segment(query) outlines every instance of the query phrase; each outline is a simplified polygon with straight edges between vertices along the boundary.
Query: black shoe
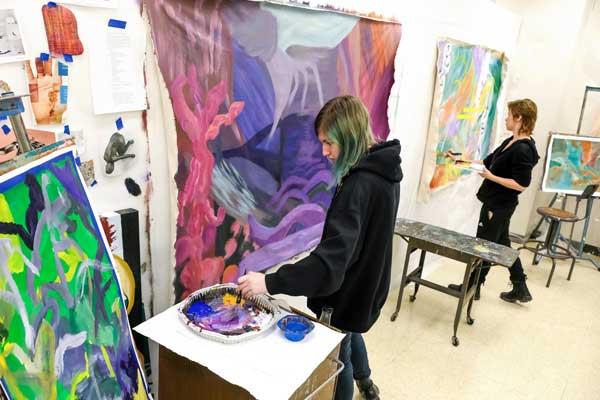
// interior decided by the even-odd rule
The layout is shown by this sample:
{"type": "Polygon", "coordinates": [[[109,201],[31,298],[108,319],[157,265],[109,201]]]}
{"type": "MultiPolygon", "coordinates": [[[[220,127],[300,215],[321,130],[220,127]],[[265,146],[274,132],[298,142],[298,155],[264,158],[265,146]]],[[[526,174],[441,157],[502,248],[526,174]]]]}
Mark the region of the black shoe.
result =
{"type": "Polygon", "coordinates": [[[379,389],[373,382],[370,378],[364,378],[366,379],[357,380],[357,385],[362,398],[369,400],[380,400],[379,393],[380,393],[379,389]]]}
{"type": "MultiPolygon", "coordinates": [[[[462,284],[449,284],[448,287],[449,288],[460,292],[462,289],[462,284]]],[[[479,284],[476,289],[474,297],[474,300],[480,300],[480,296],[481,286],[483,284],[479,284]]]]}
{"type": "Polygon", "coordinates": [[[524,280],[517,282],[513,282],[513,289],[509,292],[503,292],[500,294],[500,298],[505,301],[513,303],[517,301],[524,303],[532,300],[532,296],[528,289],[526,284],[524,280]]]}

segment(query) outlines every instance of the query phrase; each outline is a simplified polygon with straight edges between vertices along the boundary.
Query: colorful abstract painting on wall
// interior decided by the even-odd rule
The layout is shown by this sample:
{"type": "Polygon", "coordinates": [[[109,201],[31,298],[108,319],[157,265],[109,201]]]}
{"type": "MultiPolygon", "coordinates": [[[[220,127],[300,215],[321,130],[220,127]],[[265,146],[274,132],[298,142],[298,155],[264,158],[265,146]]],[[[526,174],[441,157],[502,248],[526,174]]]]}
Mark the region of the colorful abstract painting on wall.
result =
{"type": "Polygon", "coordinates": [[[134,399],[148,399],[147,387],[133,344],[119,285],[107,247],[76,166],[71,147],[54,153],[0,177],[0,381],[10,399],[69,399],[73,398],[134,399]]]}
{"type": "Polygon", "coordinates": [[[451,184],[462,176],[472,172],[458,168],[444,155],[449,149],[462,154],[462,159],[481,159],[487,155],[492,141],[494,123],[497,111],[497,104],[503,81],[506,64],[504,53],[483,47],[463,43],[448,39],[438,41],[437,72],[423,168],[419,190],[419,200],[428,201],[430,193],[451,184]]]}
{"type": "Polygon", "coordinates": [[[332,97],[349,93],[360,97],[369,109],[375,134],[381,139],[388,136],[387,103],[393,81],[394,61],[400,38],[400,25],[343,14],[249,1],[158,0],[147,3],[158,62],[169,92],[176,121],[178,168],[176,172],[178,215],[175,243],[175,297],[179,300],[199,288],[232,281],[245,271],[265,269],[316,245],[320,238],[326,211],[332,196],[332,174],[313,130],[314,118],[324,103],[332,97]]]}
{"type": "MultiPolygon", "coordinates": [[[[600,138],[571,135],[552,134],[548,146],[545,170],[542,187],[543,191],[573,194],[577,195],[581,193],[586,186],[592,184],[600,184],[600,138]]],[[[600,195],[597,191],[596,195],[600,195]]]]}

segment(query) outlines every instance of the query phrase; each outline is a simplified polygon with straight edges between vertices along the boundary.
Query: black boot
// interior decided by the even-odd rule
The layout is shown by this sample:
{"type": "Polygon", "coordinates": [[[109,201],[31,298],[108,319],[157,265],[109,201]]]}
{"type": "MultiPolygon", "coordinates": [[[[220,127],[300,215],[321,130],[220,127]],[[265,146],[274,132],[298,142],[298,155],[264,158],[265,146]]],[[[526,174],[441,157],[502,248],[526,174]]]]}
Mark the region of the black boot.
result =
{"type": "MultiPolygon", "coordinates": [[[[481,284],[478,284],[474,295],[474,300],[480,300],[481,288],[481,287],[483,283],[479,283],[481,284]]],[[[449,283],[448,288],[458,291],[461,291],[462,289],[462,284],[450,284],[449,283]]]]}
{"type": "Polygon", "coordinates": [[[369,400],[380,400],[379,393],[380,393],[379,389],[373,382],[370,378],[364,378],[366,379],[357,380],[357,385],[362,398],[369,400]]]}
{"type": "Polygon", "coordinates": [[[500,298],[505,301],[513,303],[517,301],[524,303],[532,300],[532,296],[529,291],[526,284],[525,280],[513,282],[513,289],[509,292],[503,292],[500,294],[500,298]]]}

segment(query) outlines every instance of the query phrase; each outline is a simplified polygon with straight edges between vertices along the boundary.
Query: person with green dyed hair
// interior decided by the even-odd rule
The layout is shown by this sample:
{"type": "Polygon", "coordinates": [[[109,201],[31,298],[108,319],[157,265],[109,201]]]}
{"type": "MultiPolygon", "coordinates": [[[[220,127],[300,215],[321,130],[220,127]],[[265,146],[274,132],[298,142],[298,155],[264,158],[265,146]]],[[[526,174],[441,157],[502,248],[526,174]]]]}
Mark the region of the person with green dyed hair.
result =
{"type": "Polygon", "coordinates": [[[366,348],[361,333],[367,332],[376,321],[388,295],[391,272],[392,246],[395,220],[399,202],[400,184],[402,177],[399,140],[378,143],[374,138],[367,109],[357,97],[343,96],[331,99],[322,107],[315,120],[315,132],[322,145],[322,155],[331,161],[336,186],[335,193],[326,216],[321,242],[310,255],[297,263],[284,265],[275,272],[267,275],[251,272],[239,278],[239,289],[245,297],[264,293],[306,296],[308,306],[319,318],[331,312],[328,322],[333,326],[347,333],[340,346],[340,357],[345,366],[338,379],[335,399],[340,400],[352,400],[355,378],[362,396],[367,399],[379,399],[379,390],[371,379],[366,348]]]}

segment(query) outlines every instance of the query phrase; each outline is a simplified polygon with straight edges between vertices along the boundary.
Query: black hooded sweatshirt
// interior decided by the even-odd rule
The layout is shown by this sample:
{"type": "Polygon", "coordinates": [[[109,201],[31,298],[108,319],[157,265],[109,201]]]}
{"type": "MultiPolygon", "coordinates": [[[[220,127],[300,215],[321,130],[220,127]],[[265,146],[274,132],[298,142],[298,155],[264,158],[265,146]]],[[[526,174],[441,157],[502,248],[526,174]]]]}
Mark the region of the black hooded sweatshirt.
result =
{"type": "MultiPolygon", "coordinates": [[[[483,161],[487,169],[491,171],[494,175],[505,178],[512,178],[520,185],[527,188],[531,182],[531,174],[533,167],[538,163],[539,157],[533,138],[527,139],[521,139],[513,143],[506,151],[505,148],[512,138],[512,136],[502,142],[500,146],[487,156],[483,161]]],[[[483,203],[491,209],[505,209],[517,207],[519,191],[511,189],[485,178],[477,194],[477,198],[483,203]]]]}
{"type": "Polygon", "coordinates": [[[274,273],[266,275],[266,286],[270,294],[286,294],[296,296],[308,296],[308,307],[319,316],[324,305],[333,307],[334,311],[331,318],[331,324],[344,331],[361,333],[367,331],[377,319],[387,297],[390,282],[393,234],[400,190],[399,182],[402,178],[399,140],[394,140],[374,145],[360,162],[350,170],[338,186],[327,214],[320,244],[310,255],[297,263],[284,265],[274,273]]]}

